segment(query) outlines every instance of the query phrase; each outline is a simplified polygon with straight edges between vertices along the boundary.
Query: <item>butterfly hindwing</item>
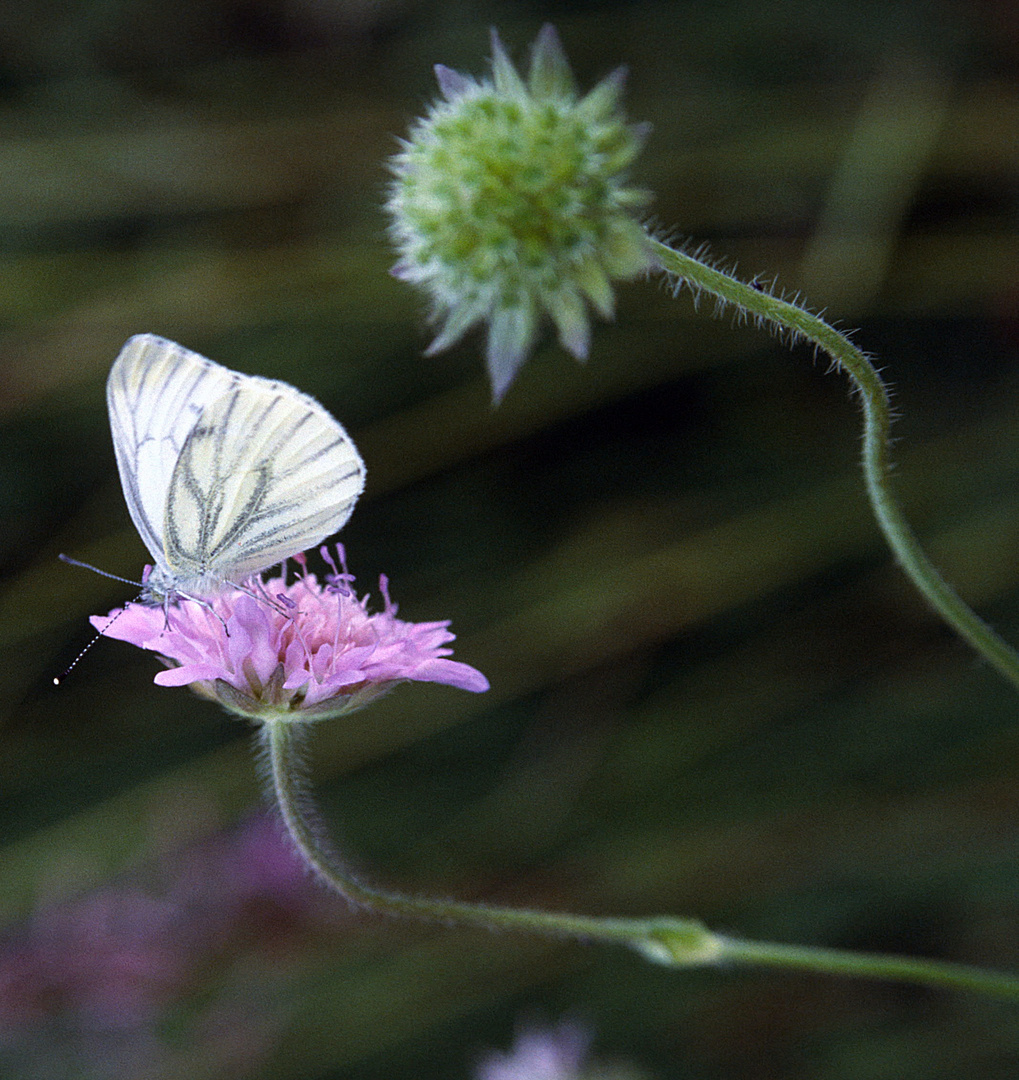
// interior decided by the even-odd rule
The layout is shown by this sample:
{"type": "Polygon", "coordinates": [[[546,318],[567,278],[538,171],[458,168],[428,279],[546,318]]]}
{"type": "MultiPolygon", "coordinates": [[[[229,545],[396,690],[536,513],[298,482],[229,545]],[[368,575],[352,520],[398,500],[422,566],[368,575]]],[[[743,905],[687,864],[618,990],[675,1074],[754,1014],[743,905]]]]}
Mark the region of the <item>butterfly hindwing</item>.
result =
{"type": "Polygon", "coordinates": [[[316,544],[344,525],[362,488],[364,471],[361,459],[341,425],[318,403],[289,385],[246,375],[238,384],[204,408],[178,456],[167,495],[164,532],[167,561],[174,572],[185,577],[221,572],[224,577],[242,578],[316,544]]]}

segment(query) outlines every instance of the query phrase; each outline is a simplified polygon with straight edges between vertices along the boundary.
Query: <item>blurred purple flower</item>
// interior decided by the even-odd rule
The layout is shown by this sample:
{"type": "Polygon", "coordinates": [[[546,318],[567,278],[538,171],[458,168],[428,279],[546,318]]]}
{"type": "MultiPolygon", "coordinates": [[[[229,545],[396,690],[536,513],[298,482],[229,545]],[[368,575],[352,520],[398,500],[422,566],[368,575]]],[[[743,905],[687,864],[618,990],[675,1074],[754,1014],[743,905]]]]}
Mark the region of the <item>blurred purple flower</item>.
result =
{"type": "Polygon", "coordinates": [[[23,1022],[57,1011],[74,1014],[83,1027],[107,1029],[137,1026],[166,998],[168,989],[181,981],[189,959],[172,931],[180,918],[178,906],[171,898],[158,898],[132,888],[110,888],[85,896],[73,904],[40,912],[31,922],[24,940],[0,950],[0,1020],[23,1022]]]}
{"type": "Polygon", "coordinates": [[[574,1024],[562,1022],[555,1027],[524,1028],[518,1034],[512,1050],[505,1052],[496,1051],[482,1061],[475,1069],[476,1080],[579,1080],[591,1040],[589,1032],[574,1024]]]}
{"type": "MultiPolygon", "coordinates": [[[[258,815],[230,834],[220,835],[188,851],[161,888],[114,884],[66,903],[40,908],[29,921],[0,938],[0,1069],[17,1068],[11,1075],[114,1077],[175,1076],[176,1048],[164,1039],[158,1026],[169,1010],[193,1010],[187,1025],[187,1053],[199,1046],[206,1060],[254,1067],[272,1047],[282,1020],[278,1010],[264,1016],[274,991],[271,978],[250,987],[251,971],[278,970],[278,952],[310,928],[336,922],[336,909],[325,903],[275,819],[258,815]],[[66,1071],[66,1061],[78,1061],[78,1071],[66,1071]],[[229,977],[235,967],[241,973],[239,980],[229,977]],[[196,992],[201,1004],[193,1011],[196,992]]],[[[286,980],[286,968],[279,969],[277,992],[286,980]]]]}
{"type": "Polygon", "coordinates": [[[369,615],[367,597],[357,598],[339,547],[340,570],[325,547],[320,550],[333,569],[322,584],[306,568],[304,556],[295,557],[302,573],[289,585],[283,576],[253,582],[261,597],[229,586],[202,603],[187,601],[167,609],[135,603],[90,620],[102,633],[157,653],[169,669],[154,676],[161,686],[190,685],[198,694],[218,701],[233,713],[255,719],[320,719],[340,715],[366,704],[404,680],[439,682],[478,693],[489,689],[485,677],[470,665],[451,660],[449,621],[414,623],[397,619],[385,576],[379,578],[384,610],[369,615]]]}
{"type": "Polygon", "coordinates": [[[642,1070],[628,1062],[604,1062],[590,1057],[591,1031],[577,1024],[562,1020],[558,1025],[546,1027],[534,1026],[521,1028],[510,1052],[493,1052],[481,1061],[474,1069],[475,1080],[650,1080],[642,1070]]]}

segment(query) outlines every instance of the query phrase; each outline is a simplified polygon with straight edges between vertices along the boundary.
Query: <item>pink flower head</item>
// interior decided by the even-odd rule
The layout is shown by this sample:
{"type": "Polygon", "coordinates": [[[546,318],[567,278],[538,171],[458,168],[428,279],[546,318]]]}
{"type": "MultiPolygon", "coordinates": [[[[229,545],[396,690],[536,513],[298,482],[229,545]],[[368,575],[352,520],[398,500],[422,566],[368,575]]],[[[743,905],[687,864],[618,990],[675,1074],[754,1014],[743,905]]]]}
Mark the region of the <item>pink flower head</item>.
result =
{"type": "Polygon", "coordinates": [[[488,680],[471,666],[450,659],[448,622],[413,623],[397,619],[385,576],[379,577],[384,610],[370,615],[367,596],[359,599],[351,588],[354,579],[347,571],[341,546],[338,551],[342,573],[325,547],[320,550],[332,569],[322,585],[306,568],[304,556],[294,557],[302,572],[291,584],[282,576],[249,582],[244,589],[229,585],[203,602],[186,601],[167,608],[136,603],[90,619],[94,627],[106,635],[157,653],[169,669],[156,674],[154,682],[163,686],[191,686],[200,695],[218,701],[234,713],[255,719],[322,719],[346,713],[375,699],[399,682],[408,680],[440,682],[477,693],[488,689],[488,680]]]}

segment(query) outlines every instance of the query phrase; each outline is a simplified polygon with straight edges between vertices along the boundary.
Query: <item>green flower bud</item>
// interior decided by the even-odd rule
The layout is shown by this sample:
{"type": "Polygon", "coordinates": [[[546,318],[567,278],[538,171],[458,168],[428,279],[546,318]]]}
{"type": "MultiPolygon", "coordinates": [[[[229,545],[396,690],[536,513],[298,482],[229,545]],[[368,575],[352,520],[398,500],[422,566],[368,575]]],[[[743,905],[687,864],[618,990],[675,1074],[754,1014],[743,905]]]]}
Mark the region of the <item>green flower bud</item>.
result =
{"type": "Polygon", "coordinates": [[[443,96],[415,126],[390,165],[394,176],[386,206],[392,220],[390,231],[400,257],[393,274],[427,291],[439,332],[427,351],[429,356],[454,344],[474,325],[488,323],[487,362],[496,403],[500,400],[533,347],[542,315],[551,316],[563,347],[580,361],[587,358],[590,337],[589,306],[605,319],[613,316],[613,281],[628,279],[659,264],[637,214],[649,201],[646,193],[625,185],[625,172],[640,150],[647,128],[626,124],[619,107],[625,72],[615,71],[580,100],[554,27],[546,24],[535,42],[526,83],[518,74],[493,30],[492,79],[476,80],[437,64],[436,74],[443,96]]]}

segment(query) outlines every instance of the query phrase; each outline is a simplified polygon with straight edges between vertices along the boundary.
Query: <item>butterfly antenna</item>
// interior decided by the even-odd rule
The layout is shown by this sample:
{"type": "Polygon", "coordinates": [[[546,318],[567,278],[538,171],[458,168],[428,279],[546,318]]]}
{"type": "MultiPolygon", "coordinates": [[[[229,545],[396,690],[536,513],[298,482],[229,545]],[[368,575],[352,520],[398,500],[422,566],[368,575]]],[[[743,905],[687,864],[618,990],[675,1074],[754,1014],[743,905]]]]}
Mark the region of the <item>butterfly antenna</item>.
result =
{"type": "MultiPolygon", "coordinates": [[[[53,679],[53,684],[58,687],[61,683],[91,648],[99,638],[103,637],[108,629],[124,612],[125,608],[118,612],[83,648],[67,668],[62,675],[53,679]]],[[[61,553],[57,557],[65,563],[92,571],[104,577],[124,583],[144,588],[141,583],[115,575],[61,553]]]]}
{"type": "MultiPolygon", "coordinates": [[[[104,636],[109,628],[116,622],[126,609],[126,607],[118,612],[108,622],[82,649],[66,669],[61,676],[52,678],[54,686],[59,686],[68,675],[77,665],[86,653],[90,650],[97,640],[104,636]]],[[[68,560],[67,561],[74,562],[74,560],[68,560]]],[[[84,566],[87,564],[78,564],[84,566]]]]}
{"type": "Polygon", "coordinates": [[[98,568],[92,565],[73,558],[61,553],[57,556],[60,560],[68,564],[89,570],[109,579],[135,586],[140,588],[144,588],[143,583],[121,577],[98,568]]]}

